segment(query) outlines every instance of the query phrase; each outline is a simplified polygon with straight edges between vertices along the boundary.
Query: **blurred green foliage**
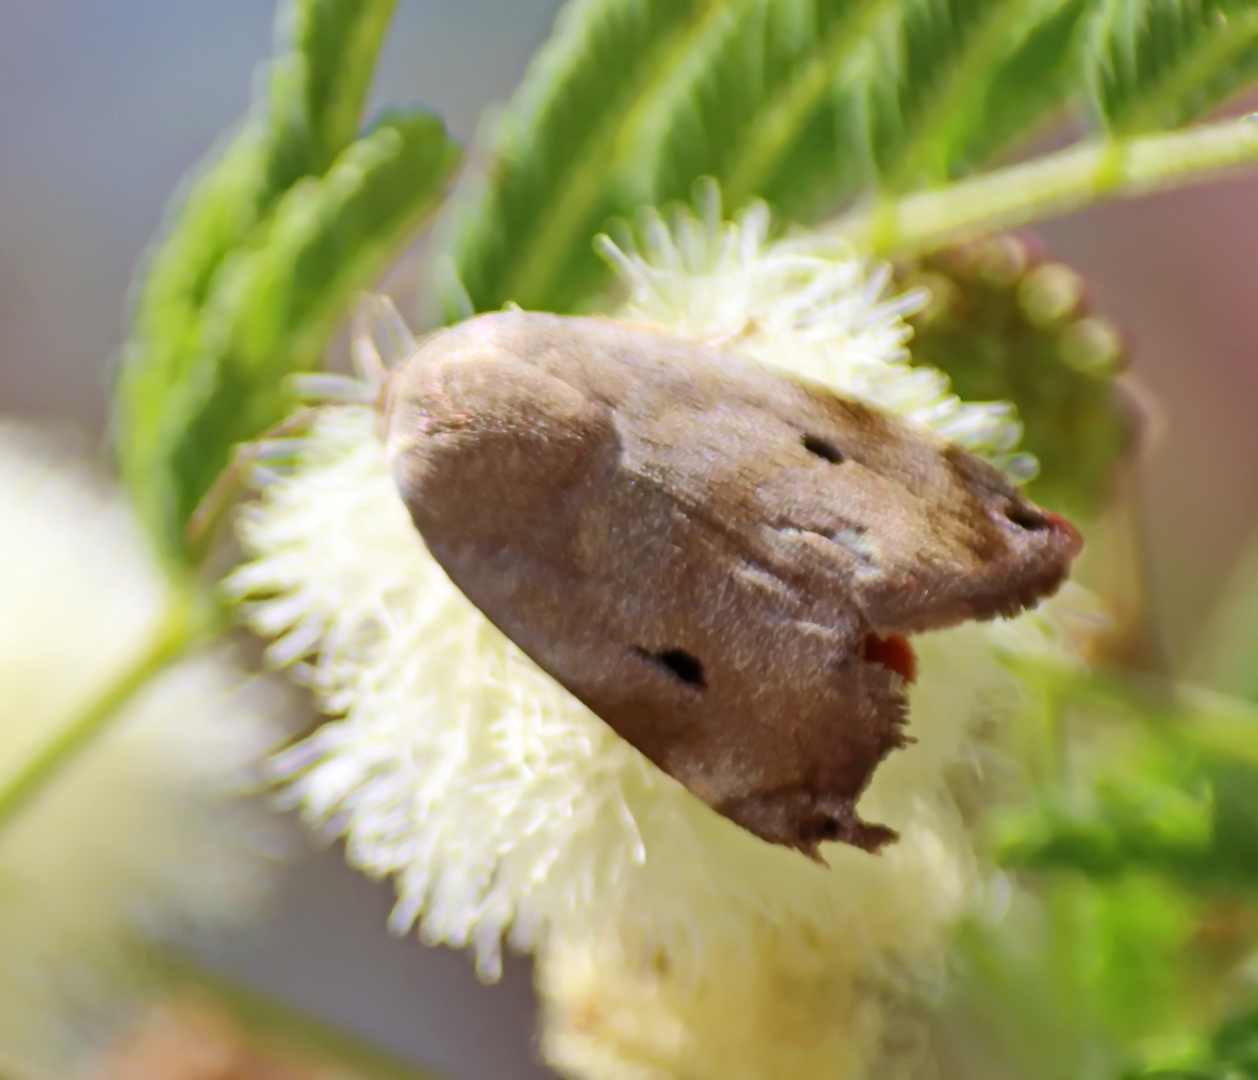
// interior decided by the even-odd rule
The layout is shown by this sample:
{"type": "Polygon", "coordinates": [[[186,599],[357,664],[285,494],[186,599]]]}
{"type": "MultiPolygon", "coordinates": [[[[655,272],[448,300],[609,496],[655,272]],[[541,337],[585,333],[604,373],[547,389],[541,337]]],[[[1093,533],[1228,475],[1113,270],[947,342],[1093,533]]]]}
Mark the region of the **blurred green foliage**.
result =
{"type": "Polygon", "coordinates": [[[1152,876],[1130,874],[1099,887],[1082,873],[1063,873],[1049,879],[1018,882],[998,922],[969,925],[959,939],[947,1020],[958,1028],[974,1030],[987,1053],[1000,1062],[998,1074],[1029,1080],[1117,1080],[1146,1049],[1151,1053],[1180,1052],[1186,1040],[1191,1043],[1192,1019],[1202,1008],[1200,985],[1209,973],[1189,946],[1193,935],[1192,904],[1152,876]]]}
{"type": "Polygon", "coordinates": [[[569,312],[589,304],[606,281],[588,243],[610,218],[688,195],[695,178],[708,175],[721,182],[729,212],[760,196],[788,218],[806,220],[866,191],[910,191],[966,174],[1034,134],[1064,110],[1102,119],[1122,133],[1182,123],[1207,110],[1251,74],[1257,53],[1249,12],[1230,23],[1194,0],[703,0],[572,0],[478,155],[481,164],[464,177],[438,228],[438,252],[462,287],[445,298],[448,319],[514,301],[526,307],[569,312]]]}
{"type": "Polygon", "coordinates": [[[1258,702],[1258,611],[1258,536],[1250,541],[1222,594],[1222,598],[1202,636],[1191,669],[1192,677],[1204,685],[1233,694],[1248,701],[1258,702]]]}
{"type": "Polygon", "coordinates": [[[1258,890],[1258,761],[1251,756],[1258,733],[1258,709],[1234,698],[1186,689],[1170,690],[1156,682],[1148,686],[1113,674],[1042,672],[1037,681],[1050,687],[1052,706],[1072,756],[1060,779],[1036,793],[1019,814],[1006,820],[996,849],[1009,864],[1039,870],[1076,869],[1094,878],[1140,869],[1199,892],[1258,890]]]}
{"type": "Polygon", "coordinates": [[[116,441],[123,478],[160,551],[176,561],[186,557],[183,528],[240,441],[253,438],[283,418],[291,403],[281,381],[290,372],[314,367],[351,298],[385,268],[435,205],[459,156],[439,120],[422,111],[384,116],[359,138],[355,136],[377,55],[395,0],[302,0],[282,9],[277,31],[277,54],[243,123],[177,200],[165,232],[148,259],[118,383],[116,441]]]}
{"type": "Polygon", "coordinates": [[[1018,670],[1038,692],[1027,723],[1038,725],[1050,752],[1031,773],[1040,777],[1013,810],[995,821],[992,850],[1010,872],[999,918],[975,921],[961,938],[952,1004],[956,1023],[978,1031],[1007,1067],[1022,1077],[1214,1076],[1246,1075],[1236,1025],[1253,1025],[1230,1018],[1254,1006],[1255,988],[1246,965],[1258,944],[1258,707],[1226,695],[1109,673],[1068,670],[1019,660],[1018,670]]]}
{"type": "Polygon", "coordinates": [[[1183,1055],[1183,1060],[1173,1064],[1151,1066],[1131,1074],[1132,1080],[1137,1077],[1147,1080],[1248,1080],[1258,1076],[1258,1012],[1248,1011],[1232,1017],[1221,1024],[1204,1045],[1192,1052],[1183,1055]]]}
{"type": "Polygon", "coordinates": [[[1098,6],[1089,34],[1089,69],[1094,107],[1111,131],[1126,134],[1178,126],[1205,112],[1258,75],[1258,7],[1246,0],[1200,0],[1191,4],[1177,0],[1111,0],[1098,6]]]}

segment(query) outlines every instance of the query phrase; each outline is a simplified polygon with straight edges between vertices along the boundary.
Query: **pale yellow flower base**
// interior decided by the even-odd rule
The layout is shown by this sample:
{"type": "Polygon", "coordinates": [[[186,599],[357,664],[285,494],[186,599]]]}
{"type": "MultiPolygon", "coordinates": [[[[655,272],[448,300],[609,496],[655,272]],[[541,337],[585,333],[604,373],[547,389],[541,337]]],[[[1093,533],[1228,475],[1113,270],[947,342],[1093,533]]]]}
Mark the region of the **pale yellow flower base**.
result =
{"type": "Polygon", "coordinates": [[[836,944],[800,931],[765,928],[748,948],[709,956],[709,969],[695,982],[674,970],[662,952],[626,952],[623,941],[610,937],[594,948],[555,942],[538,957],[537,984],[544,1011],[542,1048],[545,1058],[562,1073],[577,1080],[677,1080],[805,1080],[810,1077],[843,1080],[864,1075],[866,1064],[880,1055],[886,1019],[878,986],[855,983],[850,966],[834,956],[836,944]]]}

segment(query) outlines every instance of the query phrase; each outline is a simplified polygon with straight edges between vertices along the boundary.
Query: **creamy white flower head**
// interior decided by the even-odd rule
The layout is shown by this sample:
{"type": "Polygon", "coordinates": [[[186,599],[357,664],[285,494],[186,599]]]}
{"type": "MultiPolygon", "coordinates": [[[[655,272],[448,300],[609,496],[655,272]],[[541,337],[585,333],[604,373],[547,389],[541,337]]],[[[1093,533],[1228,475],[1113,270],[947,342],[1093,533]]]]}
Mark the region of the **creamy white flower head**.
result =
{"type": "Polygon", "coordinates": [[[638,254],[629,238],[622,249],[606,237],[599,237],[600,249],[628,286],[629,296],[619,315],[665,325],[684,335],[731,342],[745,355],[834,388],[929,428],[999,465],[1016,480],[1030,479],[1038,468],[1033,456],[1015,452],[1023,431],[1013,406],[1007,402],[965,403],[951,392],[947,376],[933,367],[912,367],[906,345],[911,333],[903,318],[921,307],[925,297],[912,291],[886,300],[890,270],[858,258],[843,238],[813,234],[770,243],[771,216],[765,204],[752,204],[735,223],[721,222],[719,195],[710,187],[701,192],[699,216],[681,213],[670,227],[657,212],[648,212],[640,228],[643,251],[638,254]]]}
{"type": "MultiPolygon", "coordinates": [[[[18,1077],[62,1075],[100,1023],[122,1004],[138,938],[163,929],[234,918],[256,900],[265,881],[273,833],[232,798],[250,783],[251,768],[277,743],[276,697],[258,683],[245,687],[243,674],[224,653],[205,653],[173,664],[125,701],[105,731],[64,761],[27,801],[0,816],[0,1072],[18,1077]]],[[[52,442],[27,427],[0,422],[0,714],[0,805],[12,784],[68,736],[75,721],[149,649],[173,599],[120,495],[52,442]]]]}
{"type": "MultiPolygon", "coordinates": [[[[312,824],[346,840],[348,860],[371,875],[396,879],[395,931],[417,924],[424,941],[474,948],[482,976],[498,975],[502,940],[538,954],[538,979],[550,1019],[544,1044],[552,1061],[581,1077],[854,1075],[879,1052],[883,994],[939,975],[949,929],[973,901],[979,877],[954,789],[957,775],[978,773],[984,753],[973,735],[1018,707],[1019,685],[1000,663],[1001,649],[1021,636],[1037,648],[1058,649],[1052,622],[1032,613],[1010,626],[971,625],[915,638],[920,674],[910,702],[912,744],[884,761],[860,804],[862,816],[897,828],[901,838],[877,857],[841,844],[824,847],[828,868],[758,839],[706,807],[544,674],[474,608],[428,554],[393,486],[370,404],[343,404],[317,411],[306,437],[289,442],[290,469],[266,472],[260,500],[243,517],[239,533],[251,560],[228,581],[255,628],[272,639],[271,660],[293,668],[335,718],[280,761],[290,797],[312,824]],[[799,1031],[785,1023],[772,1039],[730,1022],[742,1007],[788,992],[811,993],[824,983],[813,1045],[788,1047],[799,1031]],[[611,1007],[617,997],[647,1010],[619,1026],[611,1007]],[[698,1051],[708,1036],[729,1043],[721,1056],[698,1051]]],[[[903,314],[913,301],[882,299],[886,280],[828,241],[768,243],[766,211],[757,209],[733,226],[692,222],[673,235],[656,228],[648,256],[614,254],[634,294],[623,313],[699,337],[729,337],[755,357],[882,405],[1002,457],[1018,434],[1008,409],[962,405],[938,372],[918,373],[905,362],[903,314]]],[[[383,371],[368,334],[358,338],[362,367],[383,371]]],[[[349,388],[343,398],[373,399],[375,388],[349,388]]]]}

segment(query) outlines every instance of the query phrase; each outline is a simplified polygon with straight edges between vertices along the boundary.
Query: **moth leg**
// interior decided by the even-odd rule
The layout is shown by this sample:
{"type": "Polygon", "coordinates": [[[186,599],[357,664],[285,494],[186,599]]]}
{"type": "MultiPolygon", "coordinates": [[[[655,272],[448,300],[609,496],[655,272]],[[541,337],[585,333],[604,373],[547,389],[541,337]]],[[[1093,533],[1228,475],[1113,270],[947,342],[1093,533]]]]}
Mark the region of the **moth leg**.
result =
{"type": "Polygon", "coordinates": [[[800,850],[815,861],[825,864],[818,847],[823,842],[843,842],[875,854],[885,845],[897,839],[897,833],[887,826],[868,823],[860,818],[855,807],[856,797],[838,797],[790,787],[777,791],[763,792],[737,800],[730,800],[715,807],[722,814],[762,838],[800,850]]]}
{"type": "Polygon", "coordinates": [[[230,460],[197,504],[184,529],[184,539],[189,548],[201,557],[214,546],[231,508],[235,505],[246,486],[245,478],[250,467],[266,459],[271,447],[277,446],[282,457],[291,458],[295,450],[284,445],[291,436],[311,425],[320,411],[318,406],[303,409],[273,426],[253,440],[234,446],[230,460]]]}

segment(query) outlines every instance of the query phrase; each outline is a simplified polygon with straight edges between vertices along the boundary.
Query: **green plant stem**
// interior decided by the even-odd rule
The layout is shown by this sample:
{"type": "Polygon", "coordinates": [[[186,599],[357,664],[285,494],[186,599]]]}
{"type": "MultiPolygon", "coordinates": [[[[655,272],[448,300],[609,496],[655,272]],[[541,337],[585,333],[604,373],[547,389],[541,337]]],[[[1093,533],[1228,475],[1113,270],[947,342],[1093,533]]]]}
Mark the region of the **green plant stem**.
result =
{"type": "Polygon", "coordinates": [[[176,986],[185,986],[207,996],[253,1036],[270,1041],[297,1052],[304,1052],[320,1062],[342,1066],[369,1080],[439,1080],[438,1074],[403,1061],[364,1042],[354,1034],[328,1025],[303,1013],[290,1005],[263,994],[216,973],[209,972],[184,957],[167,953],[160,958],[161,973],[176,986]]]}
{"type": "Polygon", "coordinates": [[[103,733],[124,705],[183,652],[205,627],[205,620],[196,604],[186,596],[177,594],[146,648],[85,708],[50,741],[42,747],[0,789],[0,834],[36,796],[103,733]]]}
{"type": "Polygon", "coordinates": [[[1258,120],[1249,117],[1177,132],[1124,140],[1087,143],[941,188],[881,202],[837,219],[827,227],[850,239],[858,248],[880,255],[913,253],[934,249],[969,232],[1012,227],[1076,210],[1103,199],[1133,197],[1207,179],[1225,169],[1258,161],[1258,120]]]}

